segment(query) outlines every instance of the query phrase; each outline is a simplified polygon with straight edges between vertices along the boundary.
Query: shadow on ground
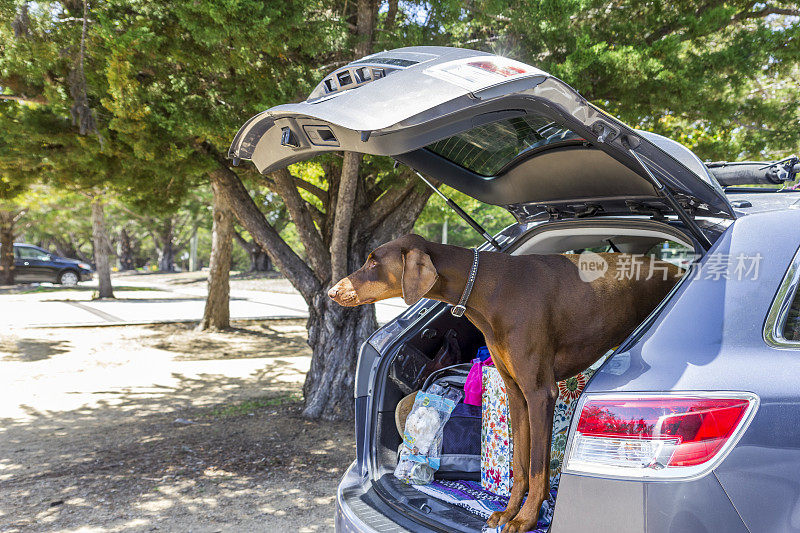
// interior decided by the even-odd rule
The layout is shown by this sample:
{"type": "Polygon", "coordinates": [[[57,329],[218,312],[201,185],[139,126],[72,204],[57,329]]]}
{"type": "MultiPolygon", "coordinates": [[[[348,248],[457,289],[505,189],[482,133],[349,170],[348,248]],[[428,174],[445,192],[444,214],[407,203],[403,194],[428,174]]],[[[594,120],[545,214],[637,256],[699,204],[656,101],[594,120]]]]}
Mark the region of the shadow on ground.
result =
{"type": "MultiPolygon", "coordinates": [[[[101,383],[94,392],[100,399],[89,406],[67,411],[41,411],[30,405],[22,405],[27,417],[0,419],[0,531],[72,531],[84,528],[99,531],[331,531],[336,483],[355,454],[351,422],[314,422],[301,418],[300,385],[284,379],[298,370],[289,361],[267,359],[262,368],[243,378],[216,374],[172,375],[170,384],[105,390],[101,383]]],[[[267,353],[297,354],[299,340],[267,325],[200,339],[189,347],[174,326],[163,332],[159,326],[149,327],[160,349],[183,354],[203,349],[204,343],[222,343],[226,334],[267,348],[267,353]]],[[[237,352],[228,357],[245,357],[246,347],[237,352]]],[[[16,344],[34,340],[21,337],[16,344]]]]}
{"type": "Polygon", "coordinates": [[[16,355],[7,355],[3,359],[7,361],[15,361],[30,362],[39,361],[50,358],[51,356],[68,352],[70,347],[70,342],[59,340],[44,340],[32,338],[20,338],[18,339],[4,339],[0,340],[0,352],[8,352],[16,355]]]}
{"type": "MultiPolygon", "coordinates": [[[[311,353],[304,337],[298,336],[294,328],[281,327],[281,321],[255,321],[244,327],[235,327],[228,331],[212,332],[199,336],[187,336],[182,332],[194,330],[195,324],[154,324],[146,327],[154,333],[152,338],[153,346],[159,349],[175,352],[177,360],[202,360],[236,358],[285,357],[295,357],[299,353],[311,353]],[[233,338],[237,339],[235,343],[231,342],[233,338]],[[178,330],[178,334],[172,333],[178,330]]],[[[285,322],[294,325],[300,321],[294,320],[285,322]]]]}

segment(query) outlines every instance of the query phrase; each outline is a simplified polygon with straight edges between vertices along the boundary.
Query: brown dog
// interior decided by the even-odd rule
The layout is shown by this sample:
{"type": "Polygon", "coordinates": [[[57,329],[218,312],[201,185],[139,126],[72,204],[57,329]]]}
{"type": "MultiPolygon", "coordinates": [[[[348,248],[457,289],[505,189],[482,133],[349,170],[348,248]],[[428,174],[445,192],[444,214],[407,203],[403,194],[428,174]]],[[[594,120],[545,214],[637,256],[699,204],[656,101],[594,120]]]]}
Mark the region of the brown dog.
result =
{"type": "MultiPolygon", "coordinates": [[[[475,286],[467,299],[465,316],[482,332],[495,364],[505,383],[510,406],[514,442],[513,453],[514,481],[506,511],[494,513],[486,523],[491,527],[508,524],[504,532],[528,531],[534,528],[542,502],[549,492],[548,466],[554,406],[557,395],[556,382],[570,377],[587,368],[608,350],[622,342],[665,296],[681,275],[680,268],[655,259],[652,263],[626,254],[596,254],[593,259],[607,265],[604,275],[583,282],[579,268],[583,266],[581,255],[535,255],[515,256],[492,252],[480,252],[475,286]],[[522,506],[526,491],[530,495],[522,506]]],[[[407,235],[379,247],[371,253],[362,267],[337,283],[329,290],[329,296],[342,306],[355,306],[401,295],[409,306],[424,296],[456,305],[462,297],[474,259],[473,250],[429,242],[417,235],[407,235]]]]}

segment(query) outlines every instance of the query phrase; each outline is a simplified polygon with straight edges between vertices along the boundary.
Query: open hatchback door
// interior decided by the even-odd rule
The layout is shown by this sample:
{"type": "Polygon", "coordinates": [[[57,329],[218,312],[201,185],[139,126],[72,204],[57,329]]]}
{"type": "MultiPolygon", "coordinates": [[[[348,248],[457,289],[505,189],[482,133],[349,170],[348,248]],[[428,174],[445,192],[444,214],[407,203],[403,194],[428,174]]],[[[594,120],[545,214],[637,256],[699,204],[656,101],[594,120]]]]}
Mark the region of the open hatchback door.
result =
{"type": "Polygon", "coordinates": [[[324,152],[344,150],[392,157],[483,202],[504,206],[519,220],[624,215],[679,216],[685,223],[697,216],[734,218],[734,211],[717,182],[709,174],[702,162],[684,146],[657,135],[631,128],[591,104],[567,84],[534,67],[507,58],[472,50],[438,47],[410,47],[378,53],[346,65],[325,78],[304,102],[273,107],[250,119],[237,134],[228,153],[235,160],[251,160],[263,174],[324,152]]]}

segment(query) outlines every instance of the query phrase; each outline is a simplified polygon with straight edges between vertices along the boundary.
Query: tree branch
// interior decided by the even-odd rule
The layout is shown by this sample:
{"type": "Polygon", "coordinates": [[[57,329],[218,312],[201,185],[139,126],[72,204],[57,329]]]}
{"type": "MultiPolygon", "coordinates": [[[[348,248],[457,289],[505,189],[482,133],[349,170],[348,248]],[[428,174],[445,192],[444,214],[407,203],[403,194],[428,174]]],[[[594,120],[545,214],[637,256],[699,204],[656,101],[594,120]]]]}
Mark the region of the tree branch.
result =
{"type": "MultiPolygon", "coordinates": [[[[646,36],[644,40],[649,45],[658,41],[682,27],[683,22],[679,20],[669,23],[646,36]]],[[[700,6],[694,13],[694,17],[699,19],[704,13],[713,8],[717,7],[723,3],[721,0],[716,0],[700,6]]],[[[713,32],[718,30],[712,30],[713,32]]]]}
{"type": "Polygon", "coordinates": [[[237,175],[225,165],[209,173],[211,178],[215,183],[241,225],[249,232],[251,236],[268,255],[281,272],[301,294],[310,306],[313,298],[322,288],[322,284],[311,269],[286,243],[268,222],[250,195],[237,175]]]}
{"type": "MultiPolygon", "coordinates": [[[[774,6],[766,6],[756,11],[748,11],[758,3],[755,1],[750,1],[745,7],[746,10],[738,13],[725,22],[716,27],[712,27],[706,34],[715,33],[732,24],[746,20],[758,18],[762,18],[772,15],[800,16],[800,9],[792,8],[785,8],[774,6]]],[[[662,27],[645,38],[645,42],[651,44],[665,37],[679,28],[681,23],[676,22],[662,27]]],[[[724,2],[714,1],[697,10],[694,15],[698,19],[710,9],[717,7],[724,2]]]]}
{"type": "Polygon", "coordinates": [[[324,247],[321,235],[315,227],[309,211],[305,207],[305,203],[295,185],[293,178],[287,169],[282,169],[272,173],[272,178],[275,182],[276,190],[283,200],[289,214],[297,229],[299,237],[307,253],[308,259],[319,280],[324,284],[328,281],[330,274],[330,263],[328,254],[324,247]]]}
{"type": "MultiPolygon", "coordinates": [[[[325,190],[311,183],[292,175],[296,187],[303,189],[319,198],[324,203],[328,202],[329,195],[325,190]]],[[[262,181],[271,191],[276,192],[276,185],[274,180],[267,176],[261,175],[259,181],[262,181]]]]}
{"type": "Polygon", "coordinates": [[[13,217],[12,218],[12,224],[16,224],[28,211],[28,208],[23,208],[13,217]]]}
{"type": "Polygon", "coordinates": [[[800,16],[800,9],[782,8],[774,6],[767,6],[757,11],[751,12],[745,12],[739,13],[733,17],[732,21],[738,21],[756,18],[762,18],[773,15],[800,16]]]}
{"type": "Polygon", "coordinates": [[[241,246],[247,251],[249,251],[249,246],[252,244],[244,238],[241,234],[240,232],[235,229],[233,231],[234,237],[241,246]]]}
{"type": "Polygon", "coordinates": [[[389,30],[393,30],[395,25],[396,17],[398,10],[398,0],[388,0],[388,7],[384,24],[384,29],[389,30]]]}
{"type": "Polygon", "coordinates": [[[324,228],[326,220],[325,214],[315,206],[305,201],[305,205],[309,212],[313,220],[319,228],[324,228]]]}
{"type": "Polygon", "coordinates": [[[392,187],[379,196],[375,202],[370,205],[363,219],[361,226],[363,231],[370,231],[376,227],[403,202],[403,200],[416,188],[416,184],[409,175],[409,181],[402,187],[392,187]]]}
{"type": "Polygon", "coordinates": [[[320,199],[323,203],[327,202],[328,198],[328,193],[321,188],[311,183],[301,179],[293,175],[295,186],[303,189],[320,199]]]}
{"type": "Polygon", "coordinates": [[[46,105],[49,102],[42,96],[31,97],[12,95],[0,95],[0,100],[11,100],[16,101],[20,103],[33,103],[46,105]]]}
{"type": "Polygon", "coordinates": [[[218,168],[210,174],[211,179],[217,181],[219,186],[217,190],[222,194],[239,222],[266,253],[281,272],[303,296],[308,305],[312,305],[314,296],[321,290],[322,284],[313,271],[286,243],[269,223],[250,195],[239,177],[229,167],[229,162],[210,143],[204,142],[197,147],[202,151],[212,156],[218,162],[218,168]]]}
{"type": "Polygon", "coordinates": [[[349,248],[348,244],[359,176],[359,167],[363,155],[353,152],[345,152],[337,195],[336,210],[330,245],[331,269],[331,278],[334,282],[345,277],[349,271],[347,261],[349,248]]]}
{"type": "Polygon", "coordinates": [[[368,248],[372,249],[386,242],[398,237],[411,231],[415,222],[422,210],[425,206],[432,192],[429,188],[415,188],[398,206],[395,210],[390,213],[373,231],[364,232],[368,239],[368,248]]]}
{"type": "Polygon", "coordinates": [[[120,202],[118,202],[118,207],[130,215],[134,217],[140,221],[147,224],[152,224],[152,219],[148,217],[136,213],[130,209],[120,202]]]}
{"type": "Polygon", "coordinates": [[[158,250],[162,248],[160,239],[157,238],[156,233],[152,231],[148,226],[146,230],[150,237],[153,241],[156,250],[158,250]]]}

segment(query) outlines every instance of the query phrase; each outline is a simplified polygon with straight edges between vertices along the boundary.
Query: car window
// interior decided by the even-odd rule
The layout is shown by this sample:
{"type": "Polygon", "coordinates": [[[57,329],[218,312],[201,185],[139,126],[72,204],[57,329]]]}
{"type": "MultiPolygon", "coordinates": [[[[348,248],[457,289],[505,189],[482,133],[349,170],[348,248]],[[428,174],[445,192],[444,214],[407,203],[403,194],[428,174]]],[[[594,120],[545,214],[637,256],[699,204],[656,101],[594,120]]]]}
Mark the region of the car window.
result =
{"type": "Polygon", "coordinates": [[[509,163],[526,152],[562,141],[581,139],[578,135],[544,117],[536,115],[527,115],[485,124],[427,146],[427,149],[466,169],[483,176],[494,176],[509,163]]]}
{"type": "Polygon", "coordinates": [[[800,250],[798,250],[793,259],[775,296],[764,323],[764,339],[768,345],[779,348],[787,348],[800,349],[800,291],[797,287],[800,283],[800,250]]]}
{"type": "Polygon", "coordinates": [[[785,340],[792,341],[800,341],[800,291],[797,291],[794,296],[792,303],[788,311],[786,321],[783,327],[782,335],[785,340]]]}
{"type": "Polygon", "coordinates": [[[688,269],[698,256],[693,249],[673,241],[665,241],[655,246],[649,251],[647,255],[652,255],[661,260],[672,263],[684,269],[688,269]]]}
{"type": "Polygon", "coordinates": [[[24,247],[17,247],[18,255],[20,259],[42,260],[44,261],[49,260],[49,254],[42,251],[34,248],[24,247]]]}

